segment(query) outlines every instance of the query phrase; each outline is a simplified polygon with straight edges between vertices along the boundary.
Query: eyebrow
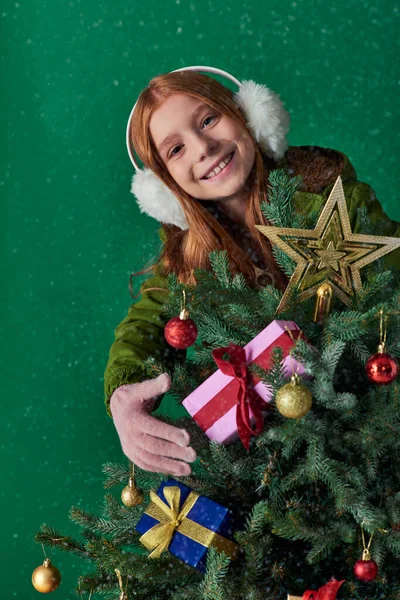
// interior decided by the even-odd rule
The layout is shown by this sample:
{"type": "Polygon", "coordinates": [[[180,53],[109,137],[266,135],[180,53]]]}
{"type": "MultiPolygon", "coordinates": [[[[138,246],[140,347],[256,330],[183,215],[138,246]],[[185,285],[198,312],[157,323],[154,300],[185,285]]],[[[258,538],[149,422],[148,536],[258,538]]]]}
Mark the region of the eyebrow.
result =
{"type": "MultiPolygon", "coordinates": [[[[180,134],[176,133],[177,134],[171,134],[167,135],[161,143],[157,151],[161,154],[161,152],[165,147],[170,145],[173,142],[179,138],[180,134]]],[[[209,108],[208,104],[202,103],[193,111],[192,115],[192,119],[194,119],[202,109],[207,108],[209,108]]]]}

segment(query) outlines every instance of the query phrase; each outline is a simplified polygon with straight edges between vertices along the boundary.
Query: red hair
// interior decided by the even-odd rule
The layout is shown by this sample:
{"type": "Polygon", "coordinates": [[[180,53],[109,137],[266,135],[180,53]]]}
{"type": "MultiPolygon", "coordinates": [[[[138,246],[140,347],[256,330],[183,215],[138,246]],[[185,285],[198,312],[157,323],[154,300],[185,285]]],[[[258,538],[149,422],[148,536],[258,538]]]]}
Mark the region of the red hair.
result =
{"type": "MultiPolygon", "coordinates": [[[[150,120],[154,112],[164,100],[173,94],[183,93],[201,100],[219,112],[231,118],[245,130],[247,121],[234,102],[232,92],[212,78],[195,72],[184,71],[165,74],[153,78],[146,89],[139,96],[132,119],[131,134],[133,145],[139,157],[146,167],[150,168],[176,196],[182,207],[189,226],[189,230],[181,230],[178,226],[162,224],[168,238],[156,264],[161,263],[164,274],[175,273],[180,281],[187,284],[196,283],[193,272],[195,268],[210,269],[209,252],[216,250],[226,250],[230,260],[230,266],[233,274],[241,271],[250,285],[256,281],[256,271],[249,255],[242,249],[229,232],[205,207],[211,201],[199,201],[186,193],[171,176],[160,157],[150,133],[150,120]]],[[[254,140],[255,154],[255,162],[246,184],[248,195],[244,218],[246,227],[257,250],[272,276],[276,287],[282,290],[286,287],[287,279],[274,260],[270,243],[254,226],[268,224],[260,209],[260,203],[267,198],[267,184],[268,170],[265,166],[263,156],[254,140]]],[[[272,169],[276,164],[271,160],[268,167],[272,169]]]]}

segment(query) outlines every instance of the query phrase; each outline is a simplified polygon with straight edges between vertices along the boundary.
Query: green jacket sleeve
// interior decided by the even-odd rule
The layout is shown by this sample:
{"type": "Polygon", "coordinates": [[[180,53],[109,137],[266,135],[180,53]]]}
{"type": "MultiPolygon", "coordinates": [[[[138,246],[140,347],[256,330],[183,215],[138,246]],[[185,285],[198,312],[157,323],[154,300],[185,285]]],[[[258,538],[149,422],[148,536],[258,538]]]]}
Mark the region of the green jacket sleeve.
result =
{"type": "MultiPolygon", "coordinates": [[[[379,235],[394,237],[400,237],[400,223],[390,219],[383,210],[381,205],[377,199],[373,190],[368,184],[358,182],[353,189],[348,203],[350,218],[354,233],[363,233],[358,216],[357,209],[363,206],[367,208],[368,213],[372,223],[381,222],[382,227],[382,231],[379,235]]],[[[400,249],[396,249],[384,257],[383,260],[385,267],[400,270],[400,249]]]]}
{"type": "Polygon", "coordinates": [[[152,377],[147,371],[144,363],[151,356],[167,368],[172,369],[176,361],[182,362],[185,358],[187,352],[180,350],[176,350],[168,345],[164,337],[164,329],[167,319],[163,312],[168,290],[167,279],[158,274],[154,274],[142,284],[140,290],[142,294],[141,298],[129,307],[127,315],[115,330],[115,339],[110,349],[109,356],[104,375],[105,402],[108,415],[112,418],[110,407],[110,398],[114,390],[123,384],[139,382],[152,377]],[[165,289],[167,291],[145,291],[154,287],[165,289]]]}

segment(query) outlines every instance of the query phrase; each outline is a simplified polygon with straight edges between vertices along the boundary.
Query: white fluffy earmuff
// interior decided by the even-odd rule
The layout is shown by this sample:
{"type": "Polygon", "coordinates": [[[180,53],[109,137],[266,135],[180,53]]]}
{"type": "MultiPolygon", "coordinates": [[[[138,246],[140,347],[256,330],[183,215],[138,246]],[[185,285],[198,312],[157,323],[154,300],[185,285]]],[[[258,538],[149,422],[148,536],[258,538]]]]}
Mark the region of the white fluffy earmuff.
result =
{"type": "MultiPolygon", "coordinates": [[[[265,86],[250,80],[241,82],[228,73],[214,67],[198,66],[192,66],[176,70],[183,71],[188,70],[218,74],[234,82],[240,88],[234,95],[234,100],[246,118],[249,130],[254,139],[264,153],[276,161],[283,157],[287,149],[287,143],[286,136],[289,130],[290,117],[278,95],[265,86]]],[[[162,223],[177,225],[182,230],[188,229],[188,224],[183,210],[177,198],[153,171],[147,168],[141,169],[135,160],[130,135],[130,126],[136,103],[135,103],[128,120],[126,131],[126,141],[128,153],[136,172],[132,179],[131,191],[136,197],[140,211],[145,213],[162,223]]]]}

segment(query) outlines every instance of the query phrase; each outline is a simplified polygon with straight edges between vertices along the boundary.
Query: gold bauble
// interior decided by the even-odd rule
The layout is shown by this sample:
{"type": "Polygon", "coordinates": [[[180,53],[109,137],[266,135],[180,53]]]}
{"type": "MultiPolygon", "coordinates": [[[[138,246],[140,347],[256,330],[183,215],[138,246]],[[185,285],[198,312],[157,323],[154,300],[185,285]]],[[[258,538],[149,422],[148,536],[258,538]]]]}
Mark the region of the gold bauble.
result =
{"type": "Polygon", "coordinates": [[[141,488],[137,488],[133,479],[132,476],[129,480],[129,485],[124,488],[121,493],[121,499],[124,505],[128,507],[132,507],[140,505],[143,501],[143,491],[141,488]]]}
{"type": "Polygon", "coordinates": [[[46,558],[42,566],[37,567],[34,571],[32,575],[32,583],[36,590],[42,593],[47,593],[55,591],[58,587],[61,581],[61,575],[59,571],[56,567],[52,566],[50,559],[46,558]]]}
{"type": "Polygon", "coordinates": [[[279,412],[284,416],[288,418],[298,419],[307,414],[311,408],[312,404],[312,395],[307,387],[300,383],[298,374],[292,375],[291,381],[278,390],[276,394],[276,406],[279,412]]]}

